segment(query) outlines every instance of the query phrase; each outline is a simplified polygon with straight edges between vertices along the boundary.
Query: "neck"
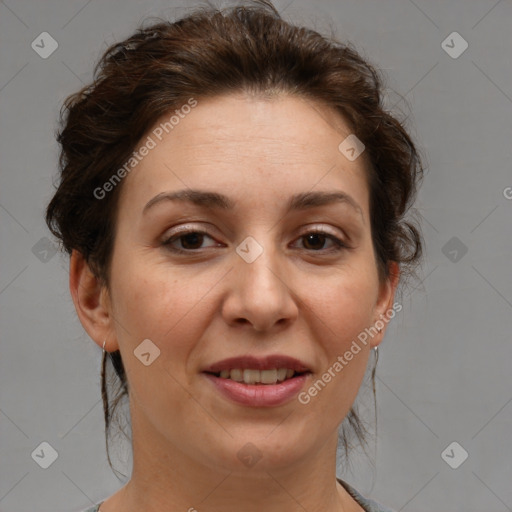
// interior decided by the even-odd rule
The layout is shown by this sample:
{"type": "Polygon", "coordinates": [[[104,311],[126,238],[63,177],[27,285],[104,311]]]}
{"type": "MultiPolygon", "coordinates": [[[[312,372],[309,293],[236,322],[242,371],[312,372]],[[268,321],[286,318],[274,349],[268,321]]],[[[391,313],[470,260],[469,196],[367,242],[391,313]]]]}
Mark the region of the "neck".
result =
{"type": "Polygon", "coordinates": [[[198,512],[209,510],[221,510],[225,512],[239,512],[242,503],[244,512],[295,512],[299,510],[330,512],[350,512],[362,510],[336,479],[336,458],[337,432],[333,433],[325,443],[300,460],[290,460],[278,465],[267,466],[263,458],[250,468],[211,467],[156,435],[138,435],[137,422],[132,422],[133,452],[133,468],[130,481],[116,494],[104,502],[100,512],[137,512],[141,510],[152,512],[167,510],[198,512]]]}

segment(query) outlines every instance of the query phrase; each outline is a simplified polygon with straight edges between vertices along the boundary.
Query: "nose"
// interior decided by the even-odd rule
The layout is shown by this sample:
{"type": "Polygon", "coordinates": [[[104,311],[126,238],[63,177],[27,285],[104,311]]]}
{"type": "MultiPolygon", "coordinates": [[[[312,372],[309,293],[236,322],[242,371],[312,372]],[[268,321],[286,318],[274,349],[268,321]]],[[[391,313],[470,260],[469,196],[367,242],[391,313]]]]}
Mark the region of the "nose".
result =
{"type": "Polygon", "coordinates": [[[285,266],[286,262],[276,254],[274,250],[264,248],[263,252],[252,262],[246,261],[235,252],[234,256],[235,266],[226,277],[229,281],[228,292],[222,307],[222,314],[226,322],[230,325],[246,325],[257,331],[271,331],[289,326],[297,317],[298,313],[297,300],[290,282],[290,273],[285,266]]]}

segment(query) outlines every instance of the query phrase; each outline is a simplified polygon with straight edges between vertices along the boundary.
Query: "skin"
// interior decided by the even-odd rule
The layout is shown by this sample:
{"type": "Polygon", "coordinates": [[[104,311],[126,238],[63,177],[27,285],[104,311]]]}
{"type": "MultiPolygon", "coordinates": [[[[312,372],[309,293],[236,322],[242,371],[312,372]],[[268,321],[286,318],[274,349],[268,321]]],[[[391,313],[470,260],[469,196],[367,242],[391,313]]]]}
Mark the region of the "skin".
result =
{"type": "Polygon", "coordinates": [[[95,278],[79,253],[73,251],[70,264],[70,290],[82,325],[100,347],[106,338],[106,351],[120,350],[128,377],[133,441],[133,470],[131,480],[101,505],[101,512],[182,510],[213,511],[264,511],[358,511],[362,510],[334,478],[337,430],[354,401],[363,378],[371,348],[381,344],[385,327],[306,405],[295,398],[281,406],[265,408],[238,405],[223,397],[200,372],[205,366],[228,357],[243,355],[286,354],[306,362],[312,371],[304,390],[320,377],[362,332],[392,308],[399,272],[397,264],[390,263],[391,278],[380,282],[371,238],[365,153],[351,163],[337,148],[351,132],[341,117],[324,105],[284,94],[272,99],[233,94],[203,100],[123,179],[119,205],[109,290],[95,278]],[[209,210],[184,202],[162,201],[142,214],[145,204],[159,193],[188,188],[224,193],[237,203],[233,211],[209,210]],[[284,212],[285,203],[293,193],[342,190],[358,202],[361,212],[342,202],[289,213],[284,212]],[[180,256],[162,243],[181,227],[209,232],[203,239],[176,239],[171,246],[190,251],[180,256]],[[234,250],[249,235],[263,247],[263,253],[251,264],[243,260],[234,250]],[[132,352],[147,338],[160,348],[160,356],[146,367],[132,352]],[[246,467],[236,455],[250,441],[262,457],[254,466],[246,467]],[[309,240],[305,235],[321,227],[350,247],[337,252],[330,237],[309,240]]]}

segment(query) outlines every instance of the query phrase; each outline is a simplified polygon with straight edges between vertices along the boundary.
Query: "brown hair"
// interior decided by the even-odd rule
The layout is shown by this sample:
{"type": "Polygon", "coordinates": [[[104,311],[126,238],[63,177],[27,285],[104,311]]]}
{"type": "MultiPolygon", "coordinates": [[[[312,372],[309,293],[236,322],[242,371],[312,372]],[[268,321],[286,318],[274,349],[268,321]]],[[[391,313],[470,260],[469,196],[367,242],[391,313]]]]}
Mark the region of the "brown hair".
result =
{"type": "MultiPolygon", "coordinates": [[[[308,28],[295,26],[283,20],[270,1],[261,0],[221,10],[210,6],[199,8],[175,22],[160,20],[144,28],[144,23],[131,37],[108,48],[94,69],[94,82],[67,98],[61,110],[61,131],[56,135],[60,146],[60,184],[47,208],[46,223],[68,253],[75,249],[82,254],[92,270],[107,288],[115,231],[118,198],[122,183],[100,201],[94,194],[131,156],[142,136],[164,115],[186,103],[191,97],[202,98],[240,91],[266,96],[286,93],[321,102],[340,113],[353,132],[365,144],[365,157],[370,163],[367,176],[370,195],[371,230],[380,278],[387,278],[389,261],[399,262],[402,277],[413,274],[422,253],[422,239],[419,229],[405,216],[414,200],[423,172],[419,153],[401,122],[384,109],[382,94],[382,79],[373,66],[360,56],[351,43],[343,44],[332,37],[328,38],[308,28]]],[[[111,405],[107,389],[106,358],[102,364],[102,395],[105,415],[107,455],[109,425],[119,401],[129,393],[120,351],[109,354],[119,383],[111,405]]],[[[346,428],[353,428],[359,440],[364,442],[366,430],[353,405],[342,425],[340,438],[346,454],[349,446],[346,428]]],[[[375,366],[372,373],[373,389],[375,393],[375,366]]]]}

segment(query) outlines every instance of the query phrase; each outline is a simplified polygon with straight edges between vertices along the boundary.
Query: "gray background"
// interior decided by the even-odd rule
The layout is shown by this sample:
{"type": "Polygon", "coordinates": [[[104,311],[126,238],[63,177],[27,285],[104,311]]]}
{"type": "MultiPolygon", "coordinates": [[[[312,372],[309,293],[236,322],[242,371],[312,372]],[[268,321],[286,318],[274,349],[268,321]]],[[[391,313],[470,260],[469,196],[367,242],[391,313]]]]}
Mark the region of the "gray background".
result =
{"type": "MultiPolygon", "coordinates": [[[[368,458],[355,451],[351,468],[339,468],[339,474],[362,492],[399,511],[512,511],[512,378],[510,373],[512,318],[511,225],[512,199],[511,141],[512,113],[512,2],[491,0],[398,0],[328,1],[285,0],[275,2],[286,18],[325,31],[335,25],[339,38],[353,41],[361,53],[388,73],[389,105],[409,114],[408,127],[427,156],[428,171],[417,204],[422,217],[427,253],[421,275],[422,285],[404,292],[402,312],[391,322],[381,349],[377,382],[378,430],[368,458]],[[440,455],[455,440],[470,454],[466,461],[453,470],[440,455]],[[455,30],[470,44],[458,58],[452,58],[440,44],[455,30]]],[[[0,71],[1,237],[0,314],[2,338],[0,364],[0,511],[78,511],[114,493],[122,484],[107,465],[99,377],[101,350],[87,337],[77,319],[68,291],[66,258],[53,252],[42,216],[56,175],[57,147],[54,138],[58,110],[65,97],[91,79],[93,65],[108,45],[129,35],[146,15],[177,16],[195,2],[67,0],[0,0],[0,71]],[[42,469],[30,455],[45,440],[58,452],[58,459],[47,469],[42,469]],[[56,51],[44,60],[30,45],[45,30],[59,43],[56,51]]],[[[127,474],[122,449],[115,466],[127,474]]],[[[457,447],[449,457],[456,462],[462,453],[457,447]]],[[[371,399],[361,401],[371,410],[371,399]]],[[[456,51],[461,45],[449,41],[456,51]]]]}

